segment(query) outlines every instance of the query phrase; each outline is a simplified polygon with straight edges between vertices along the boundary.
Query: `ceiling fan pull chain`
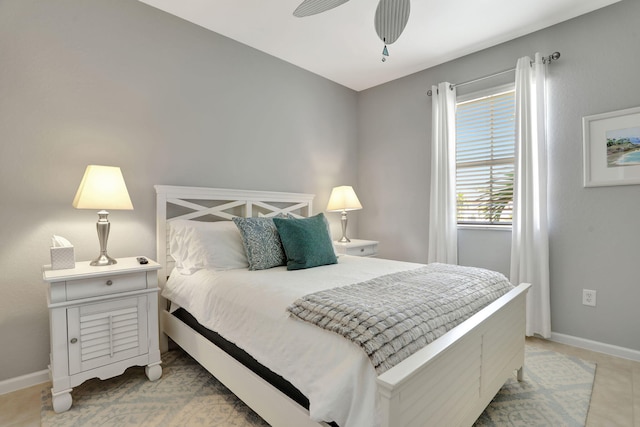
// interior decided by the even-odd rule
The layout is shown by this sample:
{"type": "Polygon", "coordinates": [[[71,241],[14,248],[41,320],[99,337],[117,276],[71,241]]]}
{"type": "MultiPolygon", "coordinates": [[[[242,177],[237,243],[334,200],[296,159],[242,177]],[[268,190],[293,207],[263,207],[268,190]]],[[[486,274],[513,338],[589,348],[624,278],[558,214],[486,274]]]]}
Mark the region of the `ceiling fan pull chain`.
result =
{"type": "MultiPolygon", "coordinates": [[[[383,57],[381,58],[382,62],[384,62],[386,61],[386,57],[390,56],[389,55],[387,47],[387,46],[385,43],[382,53],[383,57]]],[[[386,43],[386,38],[382,41],[386,43]]]]}

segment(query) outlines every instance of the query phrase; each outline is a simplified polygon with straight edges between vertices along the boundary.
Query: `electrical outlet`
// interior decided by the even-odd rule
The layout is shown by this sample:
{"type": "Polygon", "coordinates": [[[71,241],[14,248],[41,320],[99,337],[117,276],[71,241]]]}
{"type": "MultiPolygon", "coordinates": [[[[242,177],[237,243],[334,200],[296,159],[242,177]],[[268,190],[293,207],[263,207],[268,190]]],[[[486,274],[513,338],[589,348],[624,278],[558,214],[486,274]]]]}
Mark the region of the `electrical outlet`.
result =
{"type": "Polygon", "coordinates": [[[584,305],[596,307],[596,291],[594,290],[583,289],[583,292],[582,303],[584,305]]]}

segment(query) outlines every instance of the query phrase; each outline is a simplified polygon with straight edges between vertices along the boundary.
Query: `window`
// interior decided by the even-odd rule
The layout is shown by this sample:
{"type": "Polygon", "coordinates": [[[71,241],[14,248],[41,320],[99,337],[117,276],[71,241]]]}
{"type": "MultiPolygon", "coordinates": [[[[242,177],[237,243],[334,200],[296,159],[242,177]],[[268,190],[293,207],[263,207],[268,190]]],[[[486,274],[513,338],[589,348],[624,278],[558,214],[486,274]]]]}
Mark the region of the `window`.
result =
{"type": "Polygon", "coordinates": [[[492,225],[511,225],[513,192],[515,137],[515,92],[513,85],[491,89],[491,91],[458,98],[456,116],[456,134],[457,224],[492,225]]]}

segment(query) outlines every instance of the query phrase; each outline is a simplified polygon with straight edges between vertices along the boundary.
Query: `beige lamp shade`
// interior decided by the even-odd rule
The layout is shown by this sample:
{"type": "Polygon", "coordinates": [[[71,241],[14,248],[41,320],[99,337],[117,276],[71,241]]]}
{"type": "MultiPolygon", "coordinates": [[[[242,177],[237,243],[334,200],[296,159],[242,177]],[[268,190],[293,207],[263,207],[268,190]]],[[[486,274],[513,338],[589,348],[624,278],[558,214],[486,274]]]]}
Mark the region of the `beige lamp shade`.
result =
{"type": "Polygon", "coordinates": [[[362,209],[362,206],[352,186],[340,186],[332,189],[329,201],[327,207],[327,211],[333,212],[334,211],[346,211],[362,209]]]}
{"type": "Polygon", "coordinates": [[[121,210],[132,210],[133,206],[127,190],[125,182],[120,167],[92,165],[88,165],[76,194],[72,203],[73,207],[80,209],[121,210]]]}

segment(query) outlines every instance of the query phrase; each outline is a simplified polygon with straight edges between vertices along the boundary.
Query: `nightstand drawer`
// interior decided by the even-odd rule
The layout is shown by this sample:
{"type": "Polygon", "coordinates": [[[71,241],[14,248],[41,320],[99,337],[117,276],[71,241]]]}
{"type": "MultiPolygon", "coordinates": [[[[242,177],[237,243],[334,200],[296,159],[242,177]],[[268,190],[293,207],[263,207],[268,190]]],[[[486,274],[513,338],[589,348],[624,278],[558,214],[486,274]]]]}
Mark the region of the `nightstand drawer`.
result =
{"type": "Polygon", "coordinates": [[[375,245],[367,245],[367,246],[348,248],[346,248],[346,254],[348,255],[359,256],[371,256],[377,253],[377,246],[375,245]]]}
{"type": "Polygon", "coordinates": [[[368,257],[377,255],[378,247],[378,241],[357,239],[353,239],[349,242],[334,242],[334,246],[337,253],[347,255],[364,257],[368,257]]]}
{"type": "Polygon", "coordinates": [[[123,274],[101,277],[66,281],[66,292],[67,300],[72,300],[111,294],[144,289],[147,287],[146,278],[146,273],[143,272],[139,273],[123,274]]]}

